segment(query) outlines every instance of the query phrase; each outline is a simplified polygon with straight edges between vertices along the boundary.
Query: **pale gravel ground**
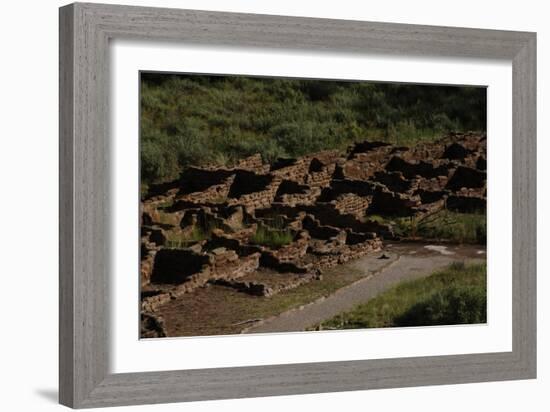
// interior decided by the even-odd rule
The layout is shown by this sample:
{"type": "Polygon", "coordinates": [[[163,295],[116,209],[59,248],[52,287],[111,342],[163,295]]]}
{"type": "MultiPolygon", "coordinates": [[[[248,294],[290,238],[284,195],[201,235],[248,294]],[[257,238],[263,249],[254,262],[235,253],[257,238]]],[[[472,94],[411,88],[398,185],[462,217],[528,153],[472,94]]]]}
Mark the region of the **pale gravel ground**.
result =
{"type": "Polygon", "coordinates": [[[463,261],[467,263],[485,262],[484,254],[485,248],[480,246],[436,246],[410,243],[412,244],[387,245],[383,253],[391,259],[385,260],[377,259],[379,255],[362,258],[338,267],[332,270],[359,270],[365,273],[365,277],[358,281],[339,290],[327,297],[296,309],[290,310],[275,317],[266,319],[246,329],[241,333],[259,333],[301,331],[322,321],[331,318],[340,313],[352,309],[355,305],[365,302],[400,282],[425,277],[440,269],[444,268],[455,261],[463,261]]]}

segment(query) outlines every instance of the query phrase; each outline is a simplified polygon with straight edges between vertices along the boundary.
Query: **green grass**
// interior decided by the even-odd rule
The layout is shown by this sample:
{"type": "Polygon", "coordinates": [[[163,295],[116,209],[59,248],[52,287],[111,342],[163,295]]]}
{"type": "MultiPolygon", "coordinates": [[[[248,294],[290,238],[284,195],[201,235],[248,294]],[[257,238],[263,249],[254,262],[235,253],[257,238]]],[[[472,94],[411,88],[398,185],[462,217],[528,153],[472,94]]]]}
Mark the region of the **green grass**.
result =
{"type": "Polygon", "coordinates": [[[171,248],[183,248],[187,247],[192,244],[209,238],[210,234],[200,227],[196,225],[191,232],[186,234],[175,232],[168,232],[167,236],[166,247],[171,248]]]}
{"type": "Polygon", "coordinates": [[[174,203],[174,199],[172,196],[171,198],[163,200],[157,203],[156,204],[157,209],[169,209],[174,203]]]}
{"type": "Polygon", "coordinates": [[[260,224],[255,234],[251,237],[250,242],[254,244],[277,248],[291,243],[293,239],[293,236],[291,232],[287,230],[276,229],[268,227],[260,224]]]}
{"type": "Polygon", "coordinates": [[[436,241],[450,241],[455,243],[468,244],[486,244],[486,214],[481,212],[477,213],[460,213],[452,212],[444,209],[435,213],[421,217],[386,217],[378,215],[372,215],[366,216],[365,220],[373,220],[380,223],[389,224],[393,227],[394,233],[398,236],[406,238],[421,238],[436,241]]]}
{"type": "Polygon", "coordinates": [[[370,214],[366,216],[365,215],[364,221],[374,221],[383,224],[395,224],[395,221],[389,219],[377,214],[370,214]]]}
{"type": "Polygon", "coordinates": [[[177,226],[179,223],[180,218],[176,214],[170,213],[164,211],[163,208],[159,208],[158,210],[157,208],[158,214],[158,219],[157,217],[158,223],[159,223],[167,225],[177,226]]]}
{"type": "Polygon", "coordinates": [[[214,220],[209,219],[199,223],[193,227],[191,231],[180,232],[179,230],[167,231],[167,241],[166,246],[173,248],[184,248],[194,243],[211,239],[213,231],[220,228],[220,225],[214,220]]]}
{"type": "Polygon", "coordinates": [[[442,210],[433,214],[425,216],[421,218],[403,218],[397,219],[396,232],[399,236],[410,237],[420,237],[425,239],[438,240],[447,240],[458,243],[482,244],[486,243],[486,213],[457,213],[446,210],[442,210]]]}
{"type": "Polygon", "coordinates": [[[338,315],[311,328],[310,330],[376,328],[391,327],[486,323],[486,264],[467,265],[456,263],[441,271],[422,279],[404,282],[386,291],[364,304],[360,304],[350,311],[338,315]]]}
{"type": "Polygon", "coordinates": [[[432,140],[449,131],[486,130],[486,92],[485,88],[432,86],[360,82],[349,82],[233,76],[178,75],[143,73],[141,79],[140,154],[143,189],[149,184],[172,180],[187,166],[208,163],[219,165],[231,165],[239,159],[259,152],[267,163],[281,157],[295,157],[326,149],[344,149],[354,142],[365,140],[382,140],[400,145],[409,145],[422,140],[432,140]]]}

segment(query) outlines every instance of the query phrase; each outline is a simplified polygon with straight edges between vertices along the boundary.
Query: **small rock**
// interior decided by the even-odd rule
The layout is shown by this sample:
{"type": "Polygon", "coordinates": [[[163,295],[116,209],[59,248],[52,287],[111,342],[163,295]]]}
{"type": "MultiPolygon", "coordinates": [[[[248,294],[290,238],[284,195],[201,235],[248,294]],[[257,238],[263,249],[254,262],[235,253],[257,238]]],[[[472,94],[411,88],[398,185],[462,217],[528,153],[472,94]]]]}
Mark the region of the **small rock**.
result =
{"type": "Polygon", "coordinates": [[[220,248],[213,249],[212,252],[215,255],[221,255],[225,253],[226,252],[226,248],[222,247],[218,247],[220,248]]]}

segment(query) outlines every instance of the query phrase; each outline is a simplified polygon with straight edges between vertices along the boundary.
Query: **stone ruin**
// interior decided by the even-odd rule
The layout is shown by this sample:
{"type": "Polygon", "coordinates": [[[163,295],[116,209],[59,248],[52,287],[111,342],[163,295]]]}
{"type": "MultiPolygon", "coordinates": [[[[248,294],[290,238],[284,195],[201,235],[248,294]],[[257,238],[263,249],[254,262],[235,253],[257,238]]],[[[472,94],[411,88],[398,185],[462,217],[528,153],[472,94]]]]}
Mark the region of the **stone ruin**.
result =
{"type": "Polygon", "coordinates": [[[454,133],[434,142],[417,144],[413,147],[394,146],[386,143],[365,141],[354,145],[345,152],[326,151],[294,159],[280,159],[271,165],[263,162],[259,154],[241,160],[233,167],[188,167],[178,180],[151,188],[151,196],[141,203],[141,283],[142,337],[164,337],[163,319],[155,313],[161,305],[208,284],[217,284],[256,296],[267,296],[321,278],[323,269],[381,250],[383,239],[396,239],[391,227],[368,218],[373,215],[392,216],[420,216],[446,208],[452,211],[467,213],[486,209],[486,135],[473,133],[454,133]],[[283,242],[268,242],[278,237],[283,238],[283,242]]]}

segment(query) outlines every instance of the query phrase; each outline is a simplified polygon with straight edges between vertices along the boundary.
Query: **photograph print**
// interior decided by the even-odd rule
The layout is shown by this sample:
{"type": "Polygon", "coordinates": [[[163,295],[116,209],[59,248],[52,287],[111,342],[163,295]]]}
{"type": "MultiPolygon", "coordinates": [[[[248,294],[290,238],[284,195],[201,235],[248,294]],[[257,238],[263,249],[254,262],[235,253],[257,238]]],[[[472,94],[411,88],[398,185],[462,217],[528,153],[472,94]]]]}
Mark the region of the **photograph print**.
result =
{"type": "Polygon", "coordinates": [[[486,145],[487,87],[478,86],[429,85],[292,78],[141,72],[139,77],[140,99],[140,335],[141,339],[262,333],[315,332],[336,330],[487,323],[486,233],[487,165],[486,145]]]}

